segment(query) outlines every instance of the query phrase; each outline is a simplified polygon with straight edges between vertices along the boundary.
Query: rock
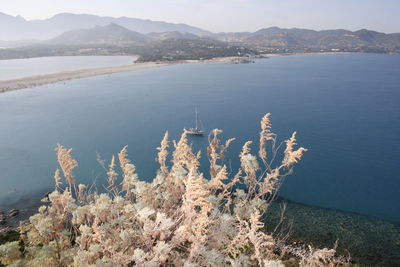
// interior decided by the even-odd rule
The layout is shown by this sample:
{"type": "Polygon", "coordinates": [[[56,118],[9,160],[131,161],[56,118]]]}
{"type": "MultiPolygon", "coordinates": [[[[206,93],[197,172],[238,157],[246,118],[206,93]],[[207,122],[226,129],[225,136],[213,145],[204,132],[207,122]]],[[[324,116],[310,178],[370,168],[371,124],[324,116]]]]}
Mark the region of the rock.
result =
{"type": "Polygon", "coordinates": [[[42,201],[45,200],[46,201],[50,201],[49,196],[52,192],[50,191],[46,192],[42,197],[42,201]]]}
{"type": "Polygon", "coordinates": [[[235,58],[237,59],[233,59],[232,62],[234,64],[243,64],[254,63],[256,62],[247,58],[235,58]]]}
{"type": "Polygon", "coordinates": [[[6,222],[6,217],[3,211],[0,211],[0,225],[4,225],[6,222]]]}
{"type": "Polygon", "coordinates": [[[17,209],[13,209],[9,211],[8,216],[11,217],[15,217],[19,215],[19,210],[17,209]]]}

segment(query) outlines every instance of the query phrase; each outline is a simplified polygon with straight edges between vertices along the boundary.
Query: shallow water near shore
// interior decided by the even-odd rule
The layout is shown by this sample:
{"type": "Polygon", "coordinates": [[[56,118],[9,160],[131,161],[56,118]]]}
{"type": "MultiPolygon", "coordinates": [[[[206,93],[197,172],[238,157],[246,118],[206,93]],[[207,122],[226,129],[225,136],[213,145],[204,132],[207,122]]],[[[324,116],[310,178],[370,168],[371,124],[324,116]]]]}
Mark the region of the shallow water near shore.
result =
{"type": "MultiPolygon", "coordinates": [[[[397,171],[400,154],[400,104],[400,55],[312,55],[277,57],[259,60],[253,64],[207,63],[188,64],[87,78],[29,89],[0,94],[0,201],[3,206],[35,192],[44,192],[53,188],[52,176],[57,167],[54,148],[57,143],[74,149],[73,153],[80,165],[76,172],[76,178],[81,184],[104,180],[104,171],[96,161],[96,154],[107,160],[128,143],[130,157],[136,165],[141,179],[150,180],[155,176],[157,166],[154,161],[156,150],[165,130],[169,131],[171,138],[178,139],[183,126],[194,126],[194,108],[196,104],[206,129],[220,128],[224,130],[223,137],[238,137],[228,155],[232,172],[238,168],[238,154],[245,140],[258,140],[259,120],[267,112],[271,112],[274,130],[282,140],[289,137],[295,129],[298,133],[299,144],[310,149],[295,170],[295,174],[287,179],[282,189],[282,195],[288,199],[307,204],[355,212],[394,221],[400,221],[400,178],[397,171]]],[[[208,139],[193,137],[191,141],[195,149],[204,150],[208,139]]]]}
{"type": "Polygon", "coordinates": [[[351,257],[351,262],[363,266],[370,266],[389,267],[400,266],[400,224],[381,220],[376,218],[370,217],[348,212],[305,205],[280,199],[271,205],[264,220],[266,230],[272,232],[279,223],[281,216],[281,209],[284,202],[286,203],[286,209],[284,215],[284,220],[277,232],[284,234],[289,233],[287,241],[291,243],[293,242],[304,245],[311,245],[317,248],[333,248],[337,242],[337,254],[351,257]]]}
{"type": "MultiPolygon", "coordinates": [[[[265,225],[264,230],[271,233],[275,231],[283,236],[289,233],[285,241],[290,243],[294,242],[300,245],[311,245],[315,248],[332,248],[337,243],[337,253],[346,257],[350,255],[352,263],[364,266],[395,267],[400,265],[400,223],[395,223],[353,213],[336,210],[305,205],[279,198],[269,207],[268,211],[263,219],[265,225]],[[283,222],[280,223],[282,212],[282,205],[286,205],[283,222]]],[[[34,195],[36,196],[26,197],[17,202],[10,205],[7,209],[17,208],[20,209],[20,215],[15,218],[8,219],[5,227],[18,227],[19,221],[27,219],[36,212],[39,206],[44,205],[40,200],[40,195],[34,195]]],[[[2,236],[2,227],[0,227],[0,245],[2,237],[7,237],[10,235],[18,239],[13,232],[2,236]]]]}

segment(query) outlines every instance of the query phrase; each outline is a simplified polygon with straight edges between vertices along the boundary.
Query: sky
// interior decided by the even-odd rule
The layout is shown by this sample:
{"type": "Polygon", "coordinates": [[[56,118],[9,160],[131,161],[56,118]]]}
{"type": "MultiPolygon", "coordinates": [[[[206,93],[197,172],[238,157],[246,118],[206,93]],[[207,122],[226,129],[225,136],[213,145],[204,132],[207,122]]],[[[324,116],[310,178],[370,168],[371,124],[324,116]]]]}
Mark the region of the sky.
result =
{"type": "Polygon", "coordinates": [[[27,19],[46,19],[58,13],[66,12],[82,14],[91,14],[105,16],[119,17],[123,16],[187,24],[215,32],[248,31],[252,32],[262,28],[274,26],[289,28],[304,28],[320,30],[325,29],[341,29],[358,30],[364,28],[389,33],[400,32],[400,0],[0,0],[0,12],[15,16],[19,15],[27,19]]]}

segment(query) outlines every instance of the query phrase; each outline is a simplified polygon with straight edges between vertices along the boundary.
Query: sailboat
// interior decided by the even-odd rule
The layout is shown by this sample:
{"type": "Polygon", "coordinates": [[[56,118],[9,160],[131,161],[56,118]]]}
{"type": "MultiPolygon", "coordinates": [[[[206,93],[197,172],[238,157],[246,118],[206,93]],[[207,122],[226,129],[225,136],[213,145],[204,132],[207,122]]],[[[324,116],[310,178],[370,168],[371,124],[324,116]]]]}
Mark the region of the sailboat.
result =
{"type": "Polygon", "coordinates": [[[198,117],[197,106],[195,109],[195,121],[196,125],[195,128],[186,128],[185,126],[184,130],[186,134],[197,135],[202,135],[206,132],[199,127],[199,122],[198,117]]]}

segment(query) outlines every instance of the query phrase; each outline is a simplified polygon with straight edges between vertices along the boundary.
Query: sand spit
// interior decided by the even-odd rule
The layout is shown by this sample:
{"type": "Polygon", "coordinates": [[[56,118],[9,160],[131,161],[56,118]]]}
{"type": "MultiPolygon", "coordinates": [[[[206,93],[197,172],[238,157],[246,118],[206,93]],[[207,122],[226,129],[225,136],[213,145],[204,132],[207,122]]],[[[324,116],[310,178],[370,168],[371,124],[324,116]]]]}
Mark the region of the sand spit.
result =
{"type": "Polygon", "coordinates": [[[186,60],[166,62],[151,62],[135,63],[130,65],[107,67],[73,70],[49,74],[38,75],[8,80],[0,80],[0,93],[21,89],[29,88],[38,86],[60,82],[70,80],[83,78],[114,73],[139,70],[158,67],[189,63],[210,62],[233,62],[239,58],[237,57],[224,57],[222,58],[217,58],[206,60],[186,60]]]}
{"type": "MultiPolygon", "coordinates": [[[[150,62],[136,63],[129,65],[109,67],[93,68],[59,72],[50,74],[39,75],[9,80],[0,80],[0,93],[21,89],[34,87],[49,84],[70,80],[108,74],[152,68],[187,63],[216,63],[220,62],[231,63],[254,63],[252,62],[240,62],[244,57],[219,57],[217,58],[202,60],[186,60],[166,62],[150,62]]],[[[277,54],[264,54],[251,58],[253,57],[247,58],[251,60],[259,58],[267,58],[275,56],[305,55],[322,54],[351,54],[346,52],[322,52],[320,53],[299,53],[277,54]]]]}
{"type": "Polygon", "coordinates": [[[130,65],[111,67],[107,67],[84,69],[68,71],[65,71],[57,73],[48,74],[32,76],[9,80],[0,80],[0,93],[15,90],[33,87],[60,82],[68,80],[77,79],[101,75],[122,72],[139,70],[170,65],[174,64],[172,63],[145,62],[147,63],[137,63],[130,65]]]}

